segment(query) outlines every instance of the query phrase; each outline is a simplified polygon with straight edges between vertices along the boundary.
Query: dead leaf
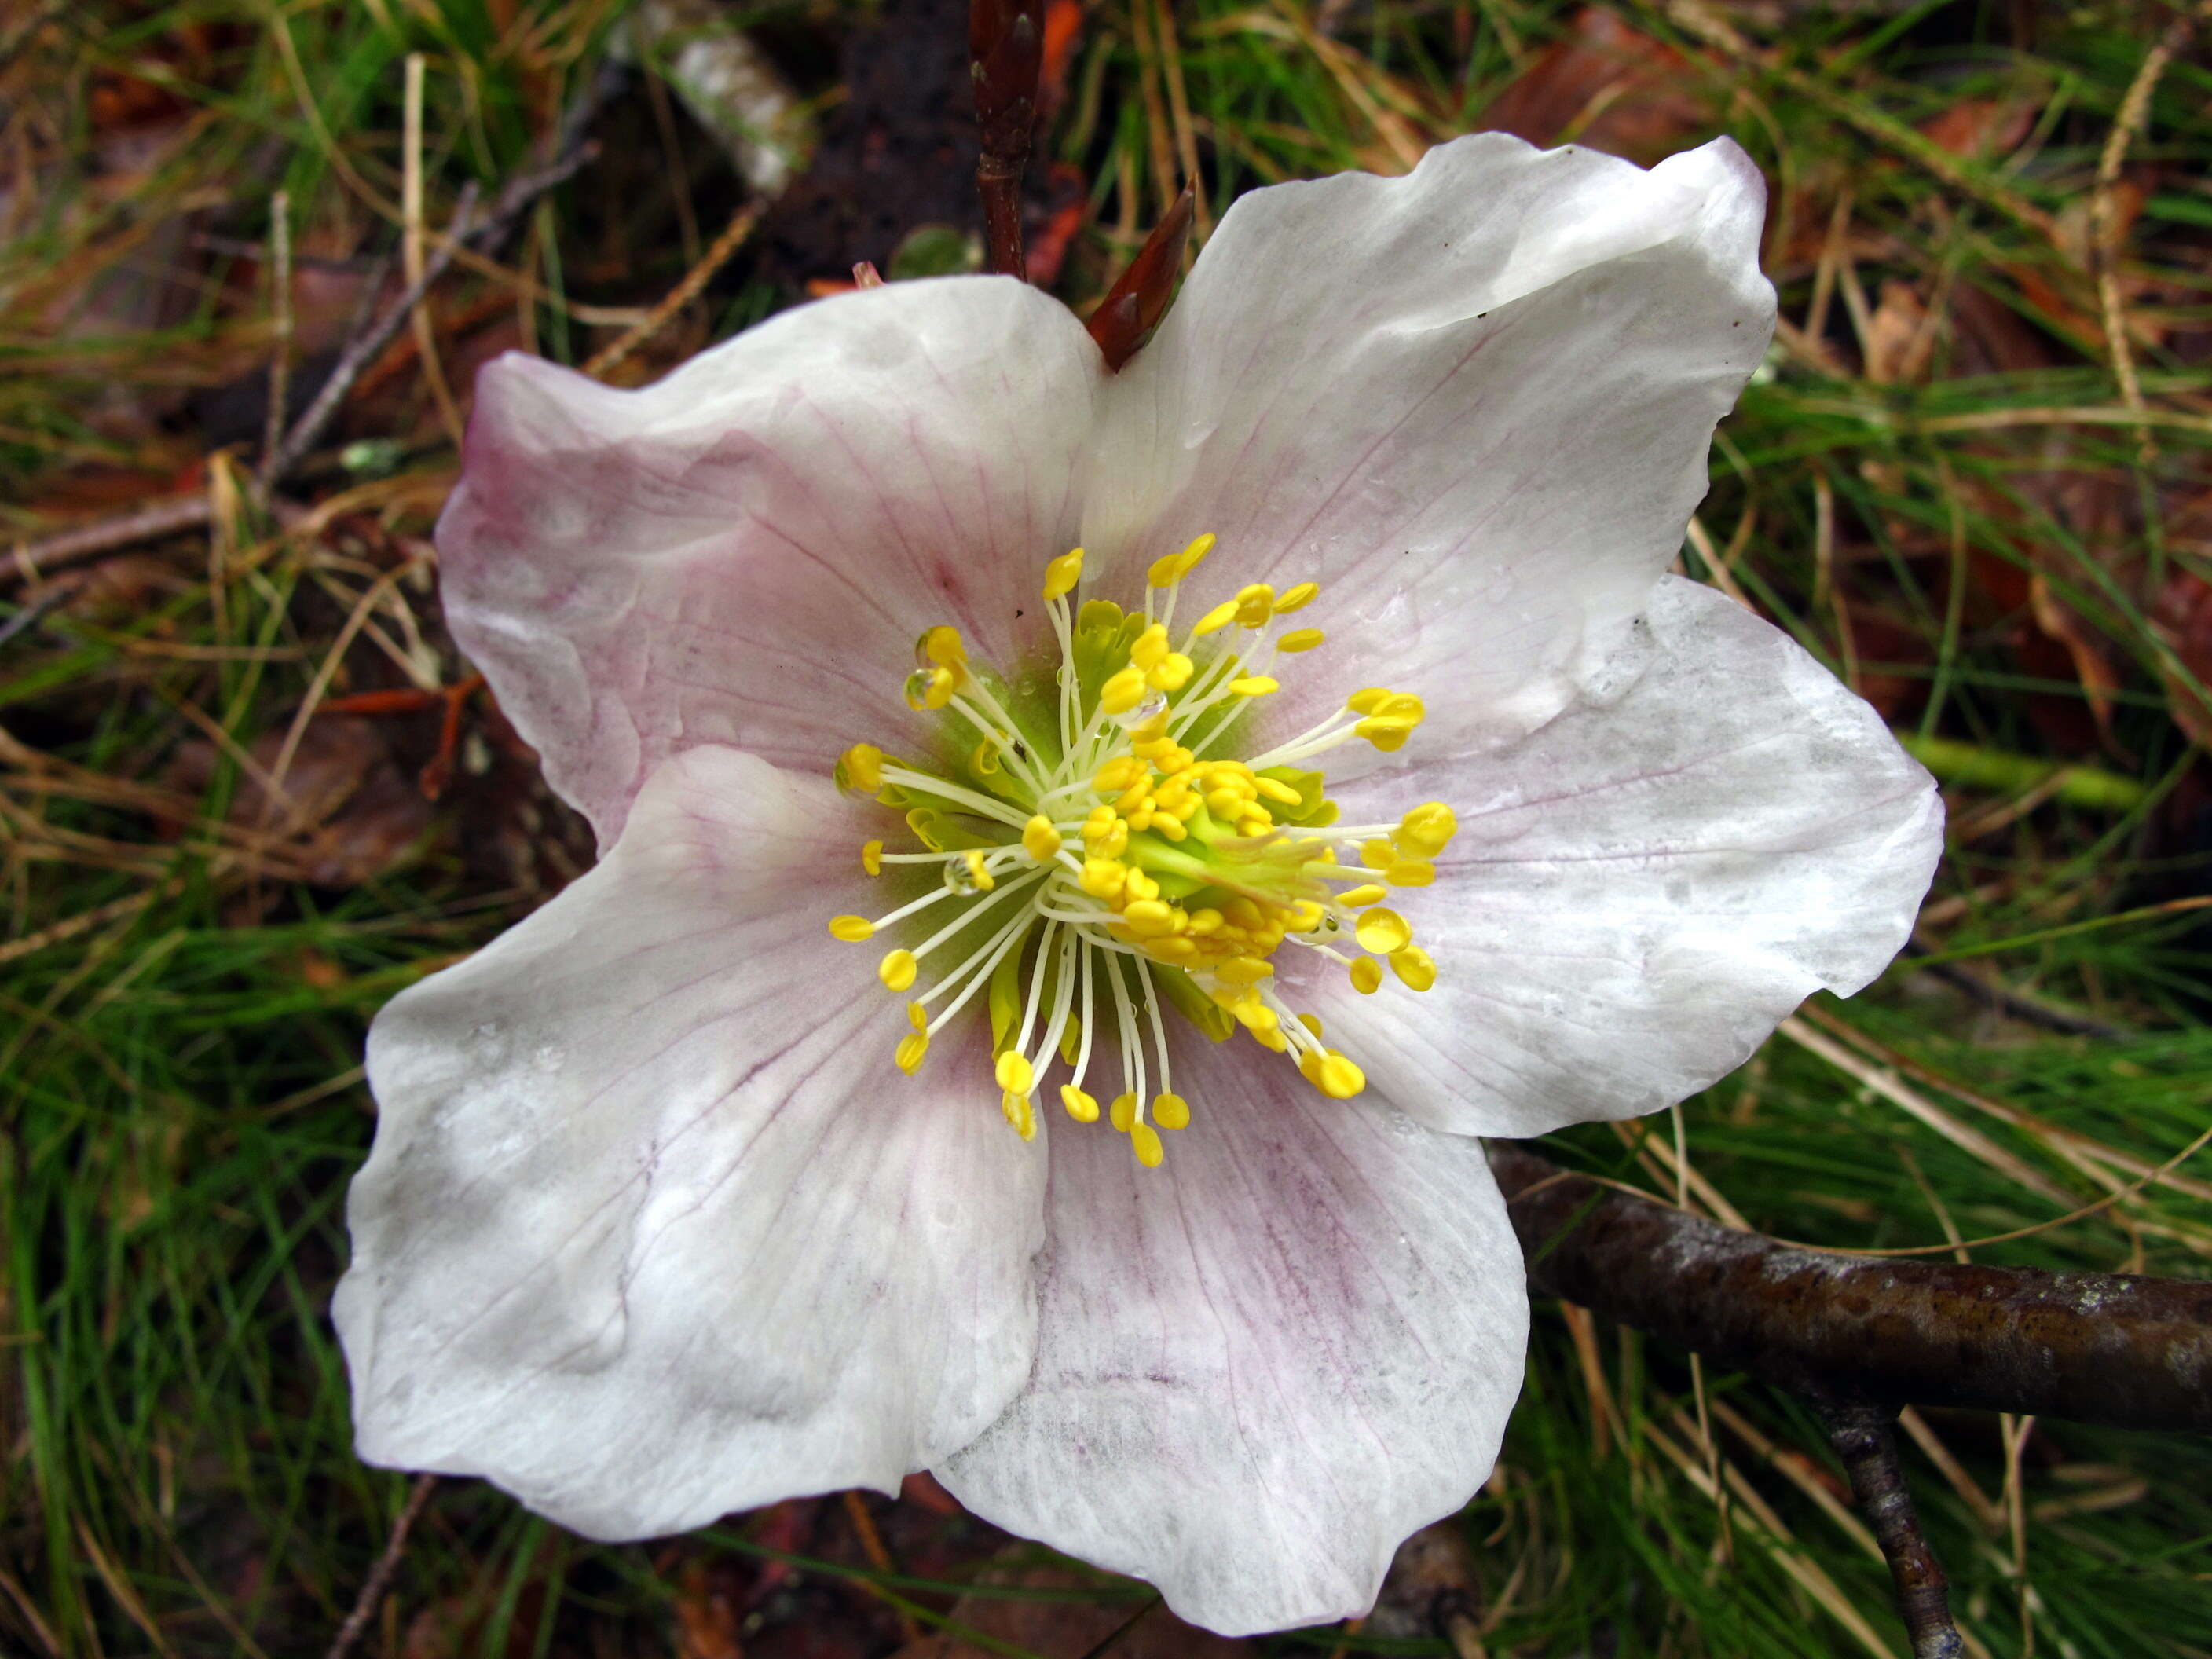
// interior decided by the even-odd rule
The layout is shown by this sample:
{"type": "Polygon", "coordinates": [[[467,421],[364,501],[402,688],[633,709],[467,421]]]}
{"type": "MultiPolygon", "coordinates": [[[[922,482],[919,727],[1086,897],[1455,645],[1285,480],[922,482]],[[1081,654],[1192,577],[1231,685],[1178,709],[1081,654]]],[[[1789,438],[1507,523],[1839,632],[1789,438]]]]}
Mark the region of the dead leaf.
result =
{"type": "Polygon", "coordinates": [[[1681,147],[1686,138],[1711,125],[1717,112],[1711,94],[1697,66],[1679,52],[1634,29],[1612,12],[1590,5],[1576,13],[1567,36],[1553,43],[1491,104],[1480,124],[1486,129],[1509,132],[1543,147],[1569,140],[1633,160],[1652,161],[1681,147]]]}
{"type": "Polygon", "coordinates": [[[1877,385],[1912,384],[1925,379],[1936,341],[1936,330],[1916,289],[1909,283],[1890,278],[1881,283],[1880,301],[1870,319],[1866,342],[1865,378],[1877,385]]]}
{"type": "MultiPolygon", "coordinates": [[[[1099,1602],[1028,1601],[969,1594],[954,1605],[950,1618],[981,1635],[1018,1646],[1042,1659],[1080,1659],[1127,1622],[1146,1603],[1127,1598],[1099,1602]]],[[[1154,1605],[1115,1643],[1114,1659],[1258,1659],[1259,1649],[1251,1642],[1223,1638],[1186,1624],[1161,1606],[1154,1605]]],[[[1030,1555],[1032,1547],[1015,1544],[976,1577],[978,1585],[1041,1589],[1074,1589],[1097,1587],[1103,1579],[1072,1566],[1012,1564],[1030,1555]]],[[[993,1659],[990,1650],[940,1633],[901,1649],[894,1659],[993,1659]]]]}
{"type": "Polygon", "coordinates": [[[2009,153],[2026,139],[2035,118],[2036,106],[2027,100],[1962,100],[1952,104],[1918,127],[1919,133],[1942,149],[1957,155],[1987,160],[2009,153]]]}
{"type": "MultiPolygon", "coordinates": [[[[2153,614],[2153,624],[2185,669],[2203,687],[2212,688],[2212,584],[2191,573],[2183,572],[2171,577],[2160,596],[2153,614]]],[[[2191,687],[2168,667],[2164,672],[2169,708],[2175,721],[2195,744],[2212,748],[2212,702],[2206,691],[2191,687]]]]}
{"type": "MultiPolygon", "coordinates": [[[[341,718],[313,722],[307,728],[273,799],[260,779],[271,775],[283,747],[283,732],[266,732],[246,750],[256,765],[239,779],[225,817],[232,827],[261,841],[271,876],[334,889],[355,886],[384,875],[407,860],[430,827],[433,815],[412,779],[394,760],[381,732],[368,720],[341,718]]],[[[195,739],[180,745],[167,772],[169,785],[189,794],[203,793],[216,773],[216,749],[211,741],[195,739]]],[[[179,835],[185,825],[164,826],[179,835]]]]}

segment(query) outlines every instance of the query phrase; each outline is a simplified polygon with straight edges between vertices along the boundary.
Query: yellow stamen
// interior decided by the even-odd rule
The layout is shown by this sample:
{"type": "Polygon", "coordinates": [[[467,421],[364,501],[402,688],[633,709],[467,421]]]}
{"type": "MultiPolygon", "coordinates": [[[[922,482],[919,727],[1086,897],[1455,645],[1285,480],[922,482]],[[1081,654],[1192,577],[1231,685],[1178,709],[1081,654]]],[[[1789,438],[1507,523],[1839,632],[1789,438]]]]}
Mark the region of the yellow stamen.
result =
{"type": "Polygon", "coordinates": [[[1382,906],[1364,910],[1358,919],[1354,934],[1363,949],[1378,955],[1387,956],[1404,949],[1410,944],[1413,931],[1403,917],[1395,911],[1382,906]]]}
{"type": "Polygon", "coordinates": [[[1031,1063],[1020,1053],[1010,1050],[999,1055],[995,1066],[995,1078],[1001,1089],[1013,1094],[1026,1095],[1033,1090],[1035,1079],[1031,1063]]]}
{"type": "Polygon", "coordinates": [[[855,744],[841,757],[836,767],[836,780],[840,787],[869,794],[876,793],[883,787],[881,771],[884,757],[882,751],[873,744],[855,744]]]}
{"type": "Polygon", "coordinates": [[[842,915],[830,919],[829,930],[832,937],[845,942],[863,942],[872,938],[875,931],[873,924],[866,918],[855,915],[842,915]]]}
{"type": "Polygon", "coordinates": [[[1142,701],[1147,690],[1142,671],[1133,666],[1121,669],[1108,678],[1101,690],[1099,706],[1109,715],[1127,713],[1142,701]]]}
{"type": "Polygon", "coordinates": [[[1425,887],[1433,884],[1437,875],[1435,866],[1425,860],[1410,860],[1392,864],[1385,871],[1385,880],[1394,886],[1403,888],[1425,887]]]}
{"type": "Polygon", "coordinates": [[[1376,884],[1366,884],[1341,892],[1336,896],[1336,903],[1348,908],[1360,908],[1380,902],[1387,895],[1385,888],[1376,884]]]}
{"type": "Polygon", "coordinates": [[[1077,586],[1082,574],[1085,556],[1083,548],[1078,547],[1048,562],[1042,596],[1048,602],[1064,598],[1077,586]]]}
{"type": "MultiPolygon", "coordinates": [[[[1278,649],[1287,653],[1299,653],[1312,650],[1324,643],[1326,636],[1324,631],[1319,629],[1303,629],[1284,633],[1277,641],[1278,649]]],[[[1277,608],[1279,615],[1282,607],[1279,602],[1277,608]]]]}
{"type": "Polygon", "coordinates": [[[864,872],[872,878],[881,874],[884,842],[880,840],[871,840],[862,844],[861,860],[864,872]]]}
{"type": "Polygon", "coordinates": [[[909,1076],[915,1074],[923,1062],[930,1043],[927,1035],[916,1033],[902,1038],[897,1046],[895,1059],[900,1070],[909,1076]]]}
{"type": "Polygon", "coordinates": [[[1099,1103],[1094,1097],[1073,1085],[1061,1085],[1060,1099],[1070,1117],[1079,1123],[1090,1123],[1097,1121],[1100,1114],[1099,1103]]]}
{"type": "Polygon", "coordinates": [[[1389,960],[1400,980],[1415,992],[1425,992],[1433,987],[1437,977],[1436,963],[1427,951],[1417,946],[1408,946],[1391,954],[1389,960]]]}
{"type": "Polygon", "coordinates": [[[1279,689],[1279,683],[1274,678],[1265,676],[1246,676],[1231,679],[1227,689],[1234,695],[1249,697],[1267,695],[1279,689]]]}
{"type": "Polygon", "coordinates": [[[1287,614],[1309,605],[1317,596],[1320,591],[1317,582],[1304,581],[1291,586],[1274,600],[1273,610],[1277,615],[1287,614]]]}
{"type": "Polygon", "coordinates": [[[1350,964],[1349,977],[1355,989],[1364,994],[1371,994],[1380,988],[1383,976],[1381,965],[1373,957],[1360,957],[1350,964]]]}
{"type": "Polygon", "coordinates": [[[1131,1136],[1134,1155],[1140,1164],[1147,1169],[1158,1167],[1164,1160],[1164,1149],[1158,1133],[1149,1123],[1135,1122],[1128,1132],[1131,1136]]]}
{"type": "Polygon", "coordinates": [[[1160,1127],[1178,1130],[1187,1127],[1190,1120],[1190,1109],[1187,1102],[1180,1096],[1171,1093],[1161,1093],[1152,1102],[1152,1118],[1160,1127]]]}
{"type": "Polygon", "coordinates": [[[1022,837],[1024,849],[1032,860],[1040,864],[1047,864],[1053,861],[1063,846],[1062,837],[1050,819],[1040,814],[1032,816],[1024,826],[1022,837]]]}
{"type": "Polygon", "coordinates": [[[1128,1133],[1135,1121],[1136,1098],[1133,1094],[1125,1092],[1116,1097],[1109,1106],[1109,1118],[1113,1128],[1121,1133],[1128,1133]]]}
{"type": "Polygon", "coordinates": [[[886,954],[878,964],[878,977],[885,988],[895,992],[903,992],[912,986],[918,974],[918,962],[911,952],[903,949],[896,949],[886,954]]]}

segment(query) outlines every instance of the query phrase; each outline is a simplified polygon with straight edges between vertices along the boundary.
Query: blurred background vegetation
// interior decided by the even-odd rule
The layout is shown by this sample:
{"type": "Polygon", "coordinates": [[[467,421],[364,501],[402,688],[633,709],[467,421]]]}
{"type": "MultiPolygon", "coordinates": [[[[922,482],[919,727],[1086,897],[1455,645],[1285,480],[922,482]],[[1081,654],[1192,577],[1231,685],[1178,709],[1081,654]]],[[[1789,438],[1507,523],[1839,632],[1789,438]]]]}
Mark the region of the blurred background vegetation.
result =
{"type": "MultiPolygon", "coordinates": [[[[326,1297],[345,1257],[340,1200],[372,1130],[359,1061],[365,1022],[393,991],[480,944],[588,864],[591,848],[442,631],[429,539],[477,363],[523,348],[633,383],[873,260],[896,279],[976,261],[962,6],[952,0],[15,0],[0,13],[0,1650],[29,1655],[319,1654],[353,1606],[411,1485],[355,1462],[326,1297]],[[252,479],[277,416],[302,412],[371,316],[438,258],[446,227],[566,153],[580,131],[597,150],[443,272],[394,339],[348,369],[337,417],[270,494],[252,479]]],[[[2212,952],[2212,78],[2193,15],[2145,3],[1453,0],[1054,0],[1030,229],[1036,276],[1080,310],[1099,295],[1188,173],[1201,180],[1199,235],[1247,187],[1348,167],[1402,172],[1435,140],[1485,127],[1650,160],[1726,131],[1773,186],[1765,253],[1785,320],[1767,366],[1721,434],[1683,565],[1776,619],[1872,701],[1946,783],[1952,842],[1909,956],[1856,1001],[1808,1005],[1745,1070],[1668,1118],[1559,1136],[1545,1150],[1725,1219],[1838,1248],[1936,1249],[1995,1263],[2202,1275],[2212,1241],[2212,1168],[2176,1158],[2212,1121],[2205,969],[2212,952]]],[[[1466,1515],[1417,1538],[1364,1625],[1225,1644],[1146,1608],[1151,1594],[1004,1539],[918,1478],[903,1497],[805,1499],[652,1546],[587,1547],[471,1482],[433,1490],[358,1653],[866,1659],[909,1646],[1061,1659],[1136,1650],[1544,1656],[1901,1654],[1884,1570],[1809,1414],[1767,1390],[1548,1302],[1500,1469],[1466,1515]]],[[[2200,1442],[1933,1413],[1907,1419],[1909,1469],[1976,1656],[2212,1654],[2212,1458],[2200,1442]]]]}

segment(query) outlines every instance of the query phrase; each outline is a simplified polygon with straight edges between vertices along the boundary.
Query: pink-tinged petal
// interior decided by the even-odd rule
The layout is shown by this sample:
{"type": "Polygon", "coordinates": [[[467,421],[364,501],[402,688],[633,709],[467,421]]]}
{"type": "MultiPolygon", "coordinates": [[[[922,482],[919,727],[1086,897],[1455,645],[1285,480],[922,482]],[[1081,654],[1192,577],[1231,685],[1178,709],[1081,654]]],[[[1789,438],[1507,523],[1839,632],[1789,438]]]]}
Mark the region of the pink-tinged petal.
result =
{"type": "Polygon", "coordinates": [[[486,1476],[550,1517],[601,1540],[669,1533],[789,1495],[866,1484],[884,1490],[965,1443],[1000,1411],[1028,1373],[1036,1317],[1030,1261],[1042,1238],[1044,1147],[1022,1144],[967,1079],[988,1061],[948,1042],[913,1080],[891,1065],[904,1014],[875,984],[869,950],[830,940],[825,916],[867,906],[854,851],[865,825],[828,784],[732,751],[696,747],[663,766],[636,799],[624,836],[596,868],[483,951],[396,997],[372,1028],[368,1073],[381,1109],[374,1149],[349,1196],[354,1257],[334,1306],[352,1376],[358,1449],[374,1463],[486,1476]]]}
{"type": "Polygon", "coordinates": [[[1193,1105],[1190,1127],[1167,1135],[1165,1164],[1147,1171],[1105,1125],[1059,1126],[1054,1142],[1034,1376],[1003,1418],[937,1473],[962,1501],[990,1521],[1091,1562],[1151,1580],[1180,1617],[1228,1635],[1279,1629],[1365,1613],[1402,1538],[1467,1502],[1487,1475],[1522,1378],[1527,1317],[1522,1258],[1477,1141],[1432,1133],[1376,1103],[1323,1099],[1281,1059],[1243,1039],[1218,1048],[1194,1038],[1176,1054],[1175,1083],[1193,1105]]]}
{"type": "Polygon", "coordinates": [[[1850,995],[1878,975],[1904,944],[1942,848],[1942,811],[1932,779],[1899,748],[1874,711],[1780,632],[1710,589],[1670,576],[1654,592],[1645,629],[1613,665],[1620,679],[1512,748],[1490,755],[1437,760],[1406,776],[1373,780],[1346,803],[1363,821],[1392,816],[1423,799],[1444,799],[1458,811],[1462,831],[1437,861],[1438,880],[1396,902],[1438,966],[1435,988],[1419,995],[1395,982],[1360,997],[1334,969],[1298,988],[1376,1091],[1426,1122],[1463,1133],[1526,1137],[1574,1121],[1626,1118],[1670,1105],[1735,1068],[1806,996],[1820,988],[1850,995]]]}
{"type": "MultiPolygon", "coordinates": [[[[1680,544],[1688,516],[1706,489],[1708,440],[1767,347],[1774,314],[1773,292],[1756,266],[1765,189],[1755,167],[1726,139],[1645,170],[1591,150],[1537,151],[1506,135],[1482,133],[1435,148],[1403,179],[1352,173],[1253,191],[1226,214],[1157,337],[1108,389],[1086,492],[1084,532],[1108,596],[1140,578],[1146,562],[1207,531],[1221,541],[1197,584],[1320,581],[1322,599],[1298,619],[1328,629],[1332,641],[1268,701],[1270,731],[1302,731],[1357,686],[1382,683],[1425,697],[1434,742],[1454,750],[1510,739],[1552,716],[1615,645],[1680,544]]],[[[1363,746],[1342,756],[1331,774],[1387,763],[1363,746]]]]}
{"type": "Polygon", "coordinates": [[[447,617],[524,737],[540,750],[549,780],[611,844],[641,782],[663,760],[696,743],[743,747],[782,766],[821,770],[857,739],[895,744],[908,731],[900,687],[923,629],[949,622],[1002,663],[1033,636],[1043,563],[1073,544],[1075,465],[1103,368],[1080,325],[1055,301],[1011,279],[977,277],[901,283],[841,296],[776,316],[639,391],[612,390],[542,361],[510,354],[482,371],[459,485],[438,527],[447,617]]]}

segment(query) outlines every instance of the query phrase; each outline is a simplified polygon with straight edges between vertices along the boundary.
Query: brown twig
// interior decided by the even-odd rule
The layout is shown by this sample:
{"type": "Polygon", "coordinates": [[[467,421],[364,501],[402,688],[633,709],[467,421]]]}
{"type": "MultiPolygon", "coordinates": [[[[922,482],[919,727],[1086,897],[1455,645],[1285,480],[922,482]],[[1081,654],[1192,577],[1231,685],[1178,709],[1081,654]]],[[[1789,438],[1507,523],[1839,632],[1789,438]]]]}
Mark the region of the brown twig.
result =
{"type": "Polygon", "coordinates": [[[1819,1405],[1832,1444],[1845,1468],[1854,1496],[1866,1515],[1893,1576],[1897,1605],[1910,1638],[1913,1659],[1959,1659],[1964,1645],[1949,1612],[1947,1578],[1926,1540],[1905,1482],[1891,1426],[1893,1413],[1871,1405],[1819,1405]]]}
{"type": "Polygon", "coordinates": [[[1857,1257],[1804,1249],[1717,1225],[1558,1167],[1502,1142],[1489,1151],[1536,1287],[1796,1392],[1850,1403],[1916,1404],[2040,1414],[2140,1429],[2212,1431],[2212,1285],[2133,1275],[2072,1273],[1857,1257]]]}
{"type": "MultiPolygon", "coordinates": [[[[289,429],[283,442],[264,457],[256,479],[264,491],[272,491],[319,442],[358,377],[409,319],[425,293],[443,276],[463,242],[489,249],[501,245],[537,198],[563,183],[597,155],[598,147],[582,138],[588,122],[620,79],[621,70],[608,65],[563,116],[550,162],[508,181],[487,217],[471,228],[476,186],[463,187],[449,230],[437,242],[421,278],[356,334],[315,398],[289,429]]],[[[0,575],[30,583],[135,544],[203,527],[211,518],[210,502],[204,493],[165,501],[15,544],[9,559],[0,562],[0,575]]]]}
{"type": "Polygon", "coordinates": [[[325,1659],[345,1659],[375,1613],[397,1572],[409,1534],[436,1488],[440,1477],[432,1474],[419,1474],[411,1487],[408,1499],[393,1524],[383,1552],[365,1582],[355,1606],[337,1632],[325,1659]]]}
{"type": "Polygon", "coordinates": [[[648,342],[696,300],[708,281],[736,253],[761,217],[763,204],[752,204],[738,211],[715,241],[681,280],[654,307],[649,315],[587,361],[581,372],[594,378],[603,377],[640,347],[648,342]]]}
{"type": "Polygon", "coordinates": [[[1088,319],[1085,326],[1103,355],[1109,372],[1117,372],[1144,343],[1164,315],[1174,291],[1192,225],[1195,198],[1194,184],[1188,182],[1141,248],[1088,319]]]}
{"type": "Polygon", "coordinates": [[[970,70],[981,140],[976,176],[983,205],[988,268],[994,272],[1027,280],[1021,219],[1020,184],[1030,150],[1042,53],[1042,0],[971,0],[969,20],[970,70]]]}

